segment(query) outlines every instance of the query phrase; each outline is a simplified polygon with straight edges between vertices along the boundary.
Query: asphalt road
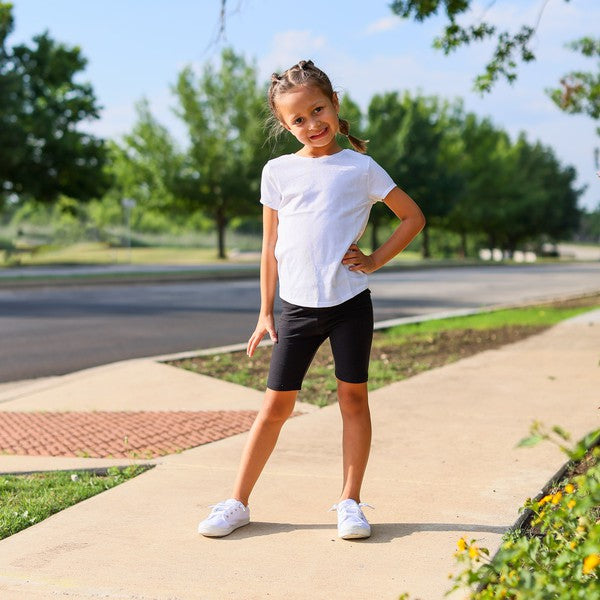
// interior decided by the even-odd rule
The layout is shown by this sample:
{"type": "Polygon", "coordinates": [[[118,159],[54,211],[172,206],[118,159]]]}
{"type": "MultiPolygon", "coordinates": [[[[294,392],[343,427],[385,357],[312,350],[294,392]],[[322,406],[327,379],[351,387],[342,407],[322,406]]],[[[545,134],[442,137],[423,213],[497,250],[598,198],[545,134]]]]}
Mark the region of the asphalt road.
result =
{"type": "MultiPolygon", "coordinates": [[[[259,306],[259,281],[246,279],[229,281],[51,287],[0,289],[0,382],[5,382],[64,373],[124,359],[206,348],[245,341],[254,328],[259,306]]],[[[453,268],[374,273],[370,278],[376,321],[421,314],[600,291],[600,262],[593,263],[453,268]]]]}

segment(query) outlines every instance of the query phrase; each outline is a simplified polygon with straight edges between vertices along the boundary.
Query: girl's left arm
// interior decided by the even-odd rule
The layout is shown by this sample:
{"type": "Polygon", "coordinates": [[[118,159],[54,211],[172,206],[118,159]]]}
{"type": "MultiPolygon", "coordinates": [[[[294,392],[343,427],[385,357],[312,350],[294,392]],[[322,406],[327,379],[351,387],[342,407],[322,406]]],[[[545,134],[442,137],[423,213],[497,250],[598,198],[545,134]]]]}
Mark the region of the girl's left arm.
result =
{"type": "Polygon", "coordinates": [[[425,226],[425,217],[416,203],[403,191],[396,186],[388,194],[383,201],[401,221],[399,225],[386,242],[373,251],[372,255],[365,255],[356,244],[352,244],[346,253],[342,261],[344,265],[349,265],[349,270],[360,271],[367,274],[376,271],[384,265],[403,250],[425,226]]]}

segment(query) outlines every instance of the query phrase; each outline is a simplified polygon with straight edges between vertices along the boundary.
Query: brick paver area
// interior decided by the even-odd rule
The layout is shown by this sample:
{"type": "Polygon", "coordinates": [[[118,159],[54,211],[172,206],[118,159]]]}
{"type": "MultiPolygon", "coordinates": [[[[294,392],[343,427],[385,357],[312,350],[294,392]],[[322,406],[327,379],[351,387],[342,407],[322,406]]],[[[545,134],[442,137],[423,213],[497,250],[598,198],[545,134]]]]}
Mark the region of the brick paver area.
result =
{"type": "Polygon", "coordinates": [[[83,412],[0,412],[0,453],[21,455],[76,456],[102,458],[116,457],[143,458],[157,457],[228,437],[249,430],[257,411],[231,411],[83,412]]]}

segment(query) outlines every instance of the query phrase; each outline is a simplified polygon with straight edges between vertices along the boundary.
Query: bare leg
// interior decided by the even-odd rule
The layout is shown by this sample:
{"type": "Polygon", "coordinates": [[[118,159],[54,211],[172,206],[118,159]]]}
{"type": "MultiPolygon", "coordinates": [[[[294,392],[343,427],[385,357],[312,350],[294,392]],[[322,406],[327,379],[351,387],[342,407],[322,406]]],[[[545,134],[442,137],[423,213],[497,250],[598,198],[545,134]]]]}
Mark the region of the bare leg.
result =
{"type": "Polygon", "coordinates": [[[338,399],[343,421],[343,487],[340,500],[351,498],[360,503],[360,491],[369,456],[371,441],[371,422],[368,401],[367,383],[353,384],[338,380],[338,399]]]}
{"type": "Polygon", "coordinates": [[[278,392],[267,388],[262,406],[250,430],[248,439],[243,451],[233,491],[232,497],[247,505],[250,494],[276,444],[281,428],[292,412],[298,391],[292,391],[278,392]]]}

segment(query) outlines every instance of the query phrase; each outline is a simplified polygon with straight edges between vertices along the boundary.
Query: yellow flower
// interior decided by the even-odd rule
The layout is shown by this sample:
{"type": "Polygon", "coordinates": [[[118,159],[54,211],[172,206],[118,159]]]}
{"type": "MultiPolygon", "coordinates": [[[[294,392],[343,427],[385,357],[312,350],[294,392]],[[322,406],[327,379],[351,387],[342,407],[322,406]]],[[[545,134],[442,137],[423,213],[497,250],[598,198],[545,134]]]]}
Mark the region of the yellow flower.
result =
{"type": "Polygon", "coordinates": [[[552,495],[546,495],[539,501],[539,505],[541,506],[548,502],[552,499],[552,495]]]}
{"type": "Polygon", "coordinates": [[[585,527],[581,525],[578,525],[576,529],[576,531],[581,533],[586,531],[585,527]]]}
{"type": "Polygon", "coordinates": [[[469,547],[469,557],[473,559],[478,557],[479,553],[478,547],[474,544],[469,547]]]}
{"type": "Polygon", "coordinates": [[[570,500],[567,504],[568,508],[571,509],[576,505],[576,501],[574,500],[570,500]]]}
{"type": "Polygon", "coordinates": [[[573,549],[575,549],[576,545],[576,542],[574,541],[573,540],[570,544],[570,548],[573,549]]]}
{"type": "Polygon", "coordinates": [[[569,493],[573,493],[575,491],[575,487],[570,483],[568,483],[565,487],[565,492],[571,494],[569,493]]]}
{"type": "Polygon", "coordinates": [[[588,574],[592,572],[600,563],[600,554],[595,553],[589,555],[584,559],[583,566],[583,573],[588,574]]]}
{"type": "Polygon", "coordinates": [[[465,539],[461,537],[458,541],[457,544],[458,549],[462,552],[463,551],[467,548],[467,544],[465,539]]]}
{"type": "Polygon", "coordinates": [[[559,491],[553,495],[551,501],[553,505],[557,504],[559,503],[562,497],[562,492],[559,491]]]}

